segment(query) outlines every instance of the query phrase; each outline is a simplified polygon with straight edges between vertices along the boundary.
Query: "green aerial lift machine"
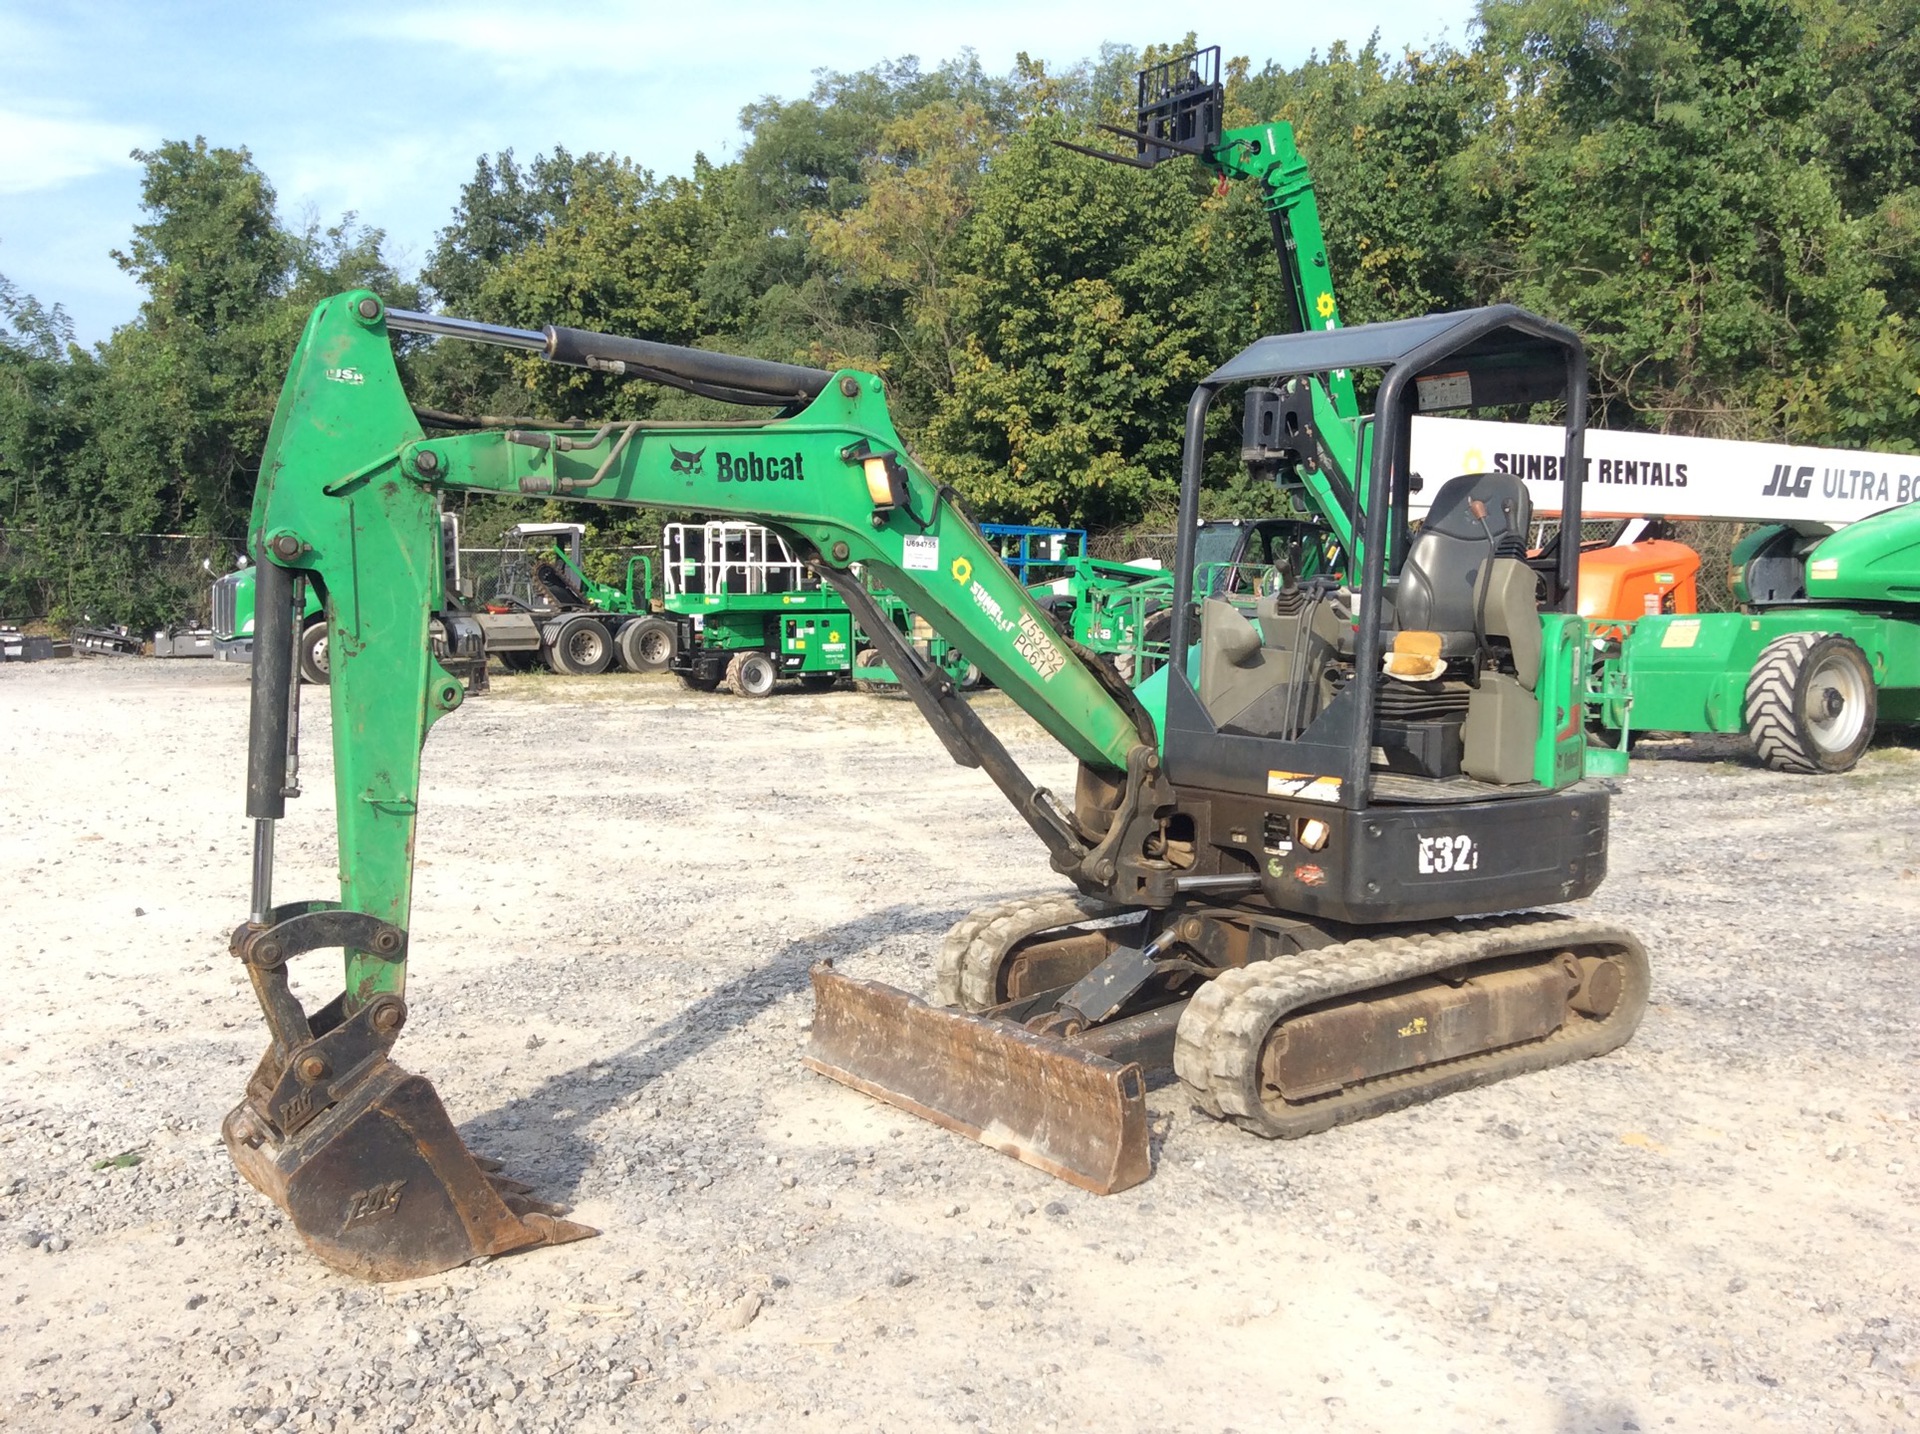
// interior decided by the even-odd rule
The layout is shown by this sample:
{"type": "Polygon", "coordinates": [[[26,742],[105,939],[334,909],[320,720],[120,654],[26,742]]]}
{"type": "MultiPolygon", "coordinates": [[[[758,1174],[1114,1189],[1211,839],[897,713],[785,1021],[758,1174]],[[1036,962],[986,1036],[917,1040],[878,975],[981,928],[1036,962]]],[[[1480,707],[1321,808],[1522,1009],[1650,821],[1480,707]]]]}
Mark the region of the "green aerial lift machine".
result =
{"type": "MultiPolygon", "coordinates": [[[[1234,456],[1295,483],[1324,443],[1355,452],[1348,570],[1173,604],[1171,655],[1149,709],[1104,663],[1053,626],[960,507],[903,446],[876,375],[825,371],[570,329],[518,330],[394,310],[363,290],[319,304],[300,339],[270,431],[248,535],[259,573],[246,807],[255,824],[251,913],[231,939],[264,1010],[271,1042],[222,1132],[235,1161],[330,1266],[370,1278],[416,1277],[484,1255],[591,1235],[467,1152],[431,1084],[390,1059],[403,1025],[422,741],[461,704],[461,687],[430,654],[426,626],[444,601],[434,512],[444,493],[516,494],[739,514],[775,529],[846,604],[956,761],[987,773],[1075,891],[978,912],[952,929],[929,975],[940,1005],[818,965],[808,1066],[1099,1193],[1149,1177],[1144,1071],[1171,1068],[1196,1108],[1265,1136],[1293,1136],[1613,1049],[1632,1035],[1648,997],[1648,960],[1633,934],[1608,922],[1537,909],[1590,895],[1607,872],[1608,791],[1585,780],[1586,629],[1573,610],[1576,552],[1529,565],[1525,489],[1504,475],[1466,474],[1442,484],[1419,535],[1408,538],[1408,428],[1415,408],[1456,399],[1489,406],[1565,405],[1567,522],[1579,515],[1587,356],[1576,334],[1512,306],[1262,339],[1206,377],[1187,408],[1173,591],[1191,594],[1210,410],[1228,394],[1245,407],[1234,456]],[[463,431],[427,426],[403,392],[389,341],[396,329],[506,345],[558,362],[662,382],[761,411],[726,423],[619,422],[463,431]],[[297,747],[296,619],[309,585],[321,591],[329,625],[340,891],[312,901],[276,897],[273,854],[297,747]],[[883,582],[1063,745],[1079,764],[1070,800],[1036,787],[958,691],[875,608],[865,582],[883,582]],[[328,948],[344,953],[344,990],[311,1012],[290,992],[288,962],[328,948]],[[1358,370],[1379,375],[1373,413],[1347,421],[1320,398],[1358,370]]],[[[1142,145],[1177,138],[1218,85],[1143,111],[1142,145]]]]}
{"type": "Polygon", "coordinates": [[[1920,723],[1920,502],[1908,501],[1832,532],[1804,533],[1791,524],[1771,524],[1744,539],[1733,554],[1735,596],[1743,608],[1737,612],[1649,616],[1634,622],[1620,645],[1625,678],[1596,709],[1601,724],[1614,731],[1747,732],[1761,760],[1777,770],[1807,773],[1840,772],[1852,767],[1873,739],[1878,725],[1920,723]]]}

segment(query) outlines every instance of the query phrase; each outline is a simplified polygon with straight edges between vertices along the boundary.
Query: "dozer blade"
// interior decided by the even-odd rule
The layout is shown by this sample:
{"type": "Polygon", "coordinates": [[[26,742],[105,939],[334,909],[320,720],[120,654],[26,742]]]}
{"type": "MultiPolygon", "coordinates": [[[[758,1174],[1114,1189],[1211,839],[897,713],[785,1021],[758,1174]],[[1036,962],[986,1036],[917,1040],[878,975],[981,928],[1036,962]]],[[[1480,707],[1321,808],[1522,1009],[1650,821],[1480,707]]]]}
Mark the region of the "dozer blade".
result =
{"type": "Polygon", "coordinates": [[[1142,1073],[1137,1063],[1120,1064],[1006,1021],[935,1008],[893,987],[841,976],[824,961],[811,969],[815,1006],[810,1050],[803,1063],[819,1073],[964,1135],[1098,1195],[1112,1193],[1143,1182],[1151,1173],[1142,1073]]]}
{"type": "Polygon", "coordinates": [[[258,1077],[247,1099],[223,1123],[223,1137],[241,1174],[286,1212],[318,1258],[343,1273],[380,1282],[420,1277],[526,1247],[564,1243],[598,1234],[593,1228],[556,1218],[556,1208],[525,1197],[519,1183],[489,1173],[499,1165],[471,1154],[462,1142],[431,1083],[381,1058],[323,1094],[334,1102],[305,1123],[298,1123],[303,1112],[266,1101],[258,1077]],[[290,1126],[294,1132],[279,1138],[275,1131],[290,1126]]]}

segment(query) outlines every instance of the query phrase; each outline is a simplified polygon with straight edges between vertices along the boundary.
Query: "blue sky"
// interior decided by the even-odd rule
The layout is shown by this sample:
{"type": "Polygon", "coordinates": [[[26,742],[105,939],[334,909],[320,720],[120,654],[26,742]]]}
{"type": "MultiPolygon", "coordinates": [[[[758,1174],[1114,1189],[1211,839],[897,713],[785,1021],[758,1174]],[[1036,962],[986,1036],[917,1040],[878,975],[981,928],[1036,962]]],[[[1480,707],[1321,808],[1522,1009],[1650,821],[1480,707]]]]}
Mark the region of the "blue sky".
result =
{"type": "MultiPolygon", "coordinates": [[[[909,54],[930,66],[971,46],[991,72],[1005,72],[1022,49],[1057,66],[1094,54],[1104,40],[1136,45],[1171,39],[1181,11],[1141,0],[829,6],[742,0],[723,5],[524,0],[513,3],[339,0],[319,6],[109,0],[34,4],[0,0],[0,49],[8,76],[0,94],[0,273],[44,302],[65,304],[84,343],[100,340],[134,315],[141,294],[110,258],[139,217],[139,167],[128,151],[178,137],[249,148],[291,221],[310,214],[330,224],[348,209],[388,233],[388,252],[410,273],[430,249],[478,155],[512,147],[523,159],[553,146],[624,153],[662,174],[685,171],[698,150],[717,160],[738,152],[740,107],[762,97],[803,95],[817,69],[853,70],[909,54]]],[[[1376,28],[1388,50],[1437,38],[1464,39],[1472,0],[1354,0],[1349,4],[1219,13],[1202,42],[1291,64],[1343,37],[1358,45],[1376,28]],[[1272,39],[1250,42],[1248,19],[1262,14],[1272,39]]]]}

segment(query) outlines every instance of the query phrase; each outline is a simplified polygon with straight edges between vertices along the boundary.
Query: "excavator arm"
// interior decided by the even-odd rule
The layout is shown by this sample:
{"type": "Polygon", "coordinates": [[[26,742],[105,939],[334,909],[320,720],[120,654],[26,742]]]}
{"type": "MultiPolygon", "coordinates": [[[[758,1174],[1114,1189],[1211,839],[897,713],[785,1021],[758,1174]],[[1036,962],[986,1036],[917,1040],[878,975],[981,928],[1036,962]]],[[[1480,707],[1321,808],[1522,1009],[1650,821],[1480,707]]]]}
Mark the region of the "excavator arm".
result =
{"type": "MultiPolygon", "coordinates": [[[[421,743],[429,727],[460,703],[461,687],[426,651],[425,622],[444,602],[435,513],[440,494],[483,492],[746,515],[784,530],[853,608],[877,643],[892,636],[851,569],[859,563],[902,597],[1085,765],[1124,774],[1137,748],[1153,744],[1152,726],[1121,683],[1072,646],[1001,563],[953,498],[919,469],[893,427],[879,378],[849,370],[821,377],[818,392],[791,416],[705,424],[618,422],[592,431],[530,428],[427,435],[407,401],[394,365],[386,309],[374,295],[357,292],[326,301],[310,316],[281,397],[256,498],[249,539],[261,564],[319,584],[329,603],[343,902],[404,928],[421,743]]],[[[988,768],[1069,873],[1086,851],[1068,819],[1018,777],[996,740],[932,668],[906,663],[921,679],[910,687],[957,760],[988,768]]],[[[395,962],[349,960],[348,985],[357,1000],[401,986],[395,962]]],[[[647,345],[650,360],[671,363],[676,352],[712,362],[730,357],[647,345]]],[[[393,322],[447,332],[451,321],[404,315],[393,322]]],[[[263,682],[257,701],[271,720],[281,705],[263,682]]],[[[275,750],[271,721],[257,727],[255,746],[275,750]]]]}
{"type": "Polygon", "coordinates": [[[436,517],[443,494],[480,492],[739,514],[778,527],[846,601],[958,762],[985,769],[1048,848],[1054,867],[1091,893],[1112,887],[1120,839],[1134,831],[1160,765],[1153,724],[1117,677],[1055,628],[956,504],[913,460],[892,424],[879,378],[847,369],[835,374],[570,330],[518,331],[390,311],[364,290],[325,300],[309,318],[284,385],[263,460],[248,537],[259,571],[248,785],[255,844],[251,917],[233,936],[267,1017],[273,1041],[224,1132],[241,1172],[288,1210],[314,1250],[335,1267],[377,1278],[415,1277],[474,1257],[588,1234],[467,1153],[430,1084],[387,1060],[405,1013],[409,912],[422,745],[431,726],[461,705],[462,685],[433,657],[427,627],[446,599],[436,517]],[[548,358],[663,381],[737,403],[786,406],[782,415],[709,423],[616,422],[594,429],[527,427],[428,432],[408,400],[396,368],[389,330],[399,327],[548,350],[548,358]],[[273,885],[274,826],[298,788],[298,679],[292,639],[306,583],[323,593],[328,611],[340,881],[339,900],[276,902],[273,885]],[[874,608],[855,564],[899,594],[1082,762],[1098,820],[1068,812],[1029,781],[944,675],[920,658],[874,608]],[[290,992],[285,966],[297,955],[331,946],[344,952],[344,992],[326,1009],[308,1014],[290,992]]]}

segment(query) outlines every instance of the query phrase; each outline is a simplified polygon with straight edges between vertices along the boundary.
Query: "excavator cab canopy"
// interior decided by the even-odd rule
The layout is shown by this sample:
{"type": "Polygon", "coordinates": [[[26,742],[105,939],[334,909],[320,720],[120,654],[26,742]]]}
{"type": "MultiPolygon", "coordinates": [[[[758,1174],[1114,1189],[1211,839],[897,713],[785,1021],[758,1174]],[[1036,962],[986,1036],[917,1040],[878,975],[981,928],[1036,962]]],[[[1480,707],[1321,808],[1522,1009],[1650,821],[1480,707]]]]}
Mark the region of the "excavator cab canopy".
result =
{"type": "MultiPolygon", "coordinates": [[[[1174,591],[1193,592],[1208,413],[1216,397],[1229,386],[1250,385],[1241,453],[1249,460],[1326,467],[1315,458],[1338,446],[1358,456],[1359,492],[1345,492],[1360,571],[1351,574],[1352,680],[1311,724],[1294,723],[1280,736],[1231,730],[1202,699],[1203,637],[1200,607],[1178,604],[1174,616],[1164,739],[1168,771],[1175,781],[1244,791],[1289,772],[1338,775],[1341,805],[1364,806],[1372,757],[1378,749],[1377,700],[1383,657],[1400,629],[1475,629],[1483,647],[1485,595],[1436,590],[1417,561],[1410,572],[1410,495],[1423,480],[1410,469],[1411,423],[1415,413],[1562,405],[1566,433],[1561,520],[1563,530],[1579,531],[1587,382],[1586,350],[1576,333],[1514,305],[1495,306],[1391,322],[1277,335],[1260,339],[1207,376],[1188,405],[1174,591]],[[1347,379],[1357,370],[1380,373],[1373,414],[1344,434],[1331,433],[1326,404],[1308,401],[1332,379],[1347,379]],[[1442,606],[1469,613],[1443,623],[1432,616],[1442,606]]],[[[1506,474],[1446,475],[1424,523],[1426,547],[1484,542],[1488,554],[1525,555],[1531,506],[1519,479],[1506,474]]],[[[1541,612],[1574,612],[1579,544],[1562,544],[1541,575],[1546,596],[1541,612]]]]}

